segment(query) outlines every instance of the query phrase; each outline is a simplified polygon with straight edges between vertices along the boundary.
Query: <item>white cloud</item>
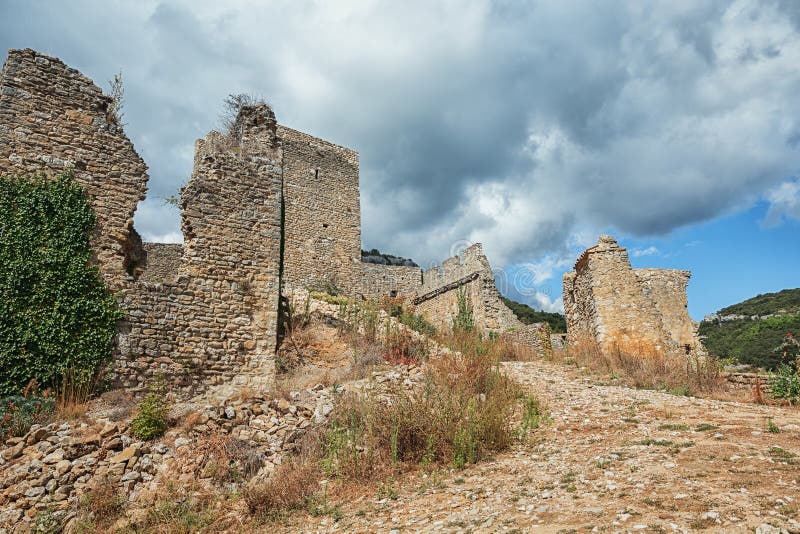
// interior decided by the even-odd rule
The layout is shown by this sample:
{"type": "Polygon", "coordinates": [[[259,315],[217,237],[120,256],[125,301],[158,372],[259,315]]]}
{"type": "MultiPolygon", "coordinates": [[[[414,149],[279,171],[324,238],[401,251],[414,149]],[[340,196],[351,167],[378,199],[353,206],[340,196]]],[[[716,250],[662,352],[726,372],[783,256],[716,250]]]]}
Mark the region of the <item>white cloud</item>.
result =
{"type": "Polygon", "coordinates": [[[644,256],[657,255],[661,253],[658,248],[654,246],[652,246],[642,249],[633,249],[630,254],[634,257],[640,257],[644,256]]]}
{"type": "MultiPolygon", "coordinates": [[[[797,181],[786,181],[800,166],[800,35],[792,2],[775,3],[753,0],[649,3],[473,2],[415,0],[393,3],[368,0],[340,3],[306,0],[269,2],[184,0],[107,5],[98,0],[48,4],[16,2],[0,4],[0,48],[31,46],[60,57],[101,83],[122,67],[126,82],[128,131],[151,169],[151,197],[138,208],[135,225],[147,239],[162,239],[179,234],[179,218],[156,199],[172,194],[191,173],[191,142],[215,126],[223,97],[230,92],[252,92],[268,98],[282,123],[360,150],[363,244],[415,259],[422,264],[447,256],[454,243],[481,241],[494,267],[510,266],[550,257],[574,260],[574,251],[594,244],[601,230],[613,230],[619,237],[656,235],[751,205],[769,191],[770,221],[797,216],[797,181]]],[[[536,279],[548,280],[548,268],[533,262],[536,279]]]]}
{"type": "Polygon", "coordinates": [[[784,182],[770,190],[767,194],[766,198],[770,205],[765,218],[764,223],[768,226],[774,226],[780,224],[784,219],[791,218],[800,220],[800,179],[794,179],[796,180],[784,182]]]}

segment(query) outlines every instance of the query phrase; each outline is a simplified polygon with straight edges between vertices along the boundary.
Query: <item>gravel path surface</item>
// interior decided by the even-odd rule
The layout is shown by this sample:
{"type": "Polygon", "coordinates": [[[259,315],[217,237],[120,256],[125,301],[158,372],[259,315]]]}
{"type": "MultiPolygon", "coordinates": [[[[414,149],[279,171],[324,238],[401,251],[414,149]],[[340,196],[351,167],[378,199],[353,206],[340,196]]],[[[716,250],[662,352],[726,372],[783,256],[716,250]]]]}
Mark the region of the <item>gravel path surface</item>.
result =
{"type": "Polygon", "coordinates": [[[530,532],[800,532],[800,410],[676,396],[660,392],[601,385],[567,367],[545,361],[505,363],[503,368],[549,405],[551,420],[528,440],[487,461],[459,470],[444,470],[428,476],[414,474],[402,478],[378,493],[339,504],[338,521],[331,515],[298,517],[285,527],[291,531],[318,532],[530,532]]]}

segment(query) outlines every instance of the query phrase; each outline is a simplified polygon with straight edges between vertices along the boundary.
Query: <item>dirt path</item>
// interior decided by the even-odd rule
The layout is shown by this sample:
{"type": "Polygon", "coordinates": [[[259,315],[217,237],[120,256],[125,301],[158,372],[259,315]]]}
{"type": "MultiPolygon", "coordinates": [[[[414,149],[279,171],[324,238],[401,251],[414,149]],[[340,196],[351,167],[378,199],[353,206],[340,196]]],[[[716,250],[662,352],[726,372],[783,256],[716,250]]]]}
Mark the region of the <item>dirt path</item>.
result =
{"type": "Polygon", "coordinates": [[[770,525],[800,533],[800,410],[674,396],[658,392],[599,385],[561,366],[546,362],[504,363],[505,369],[549,405],[552,420],[533,439],[489,460],[462,470],[446,470],[427,477],[412,475],[385,487],[381,493],[340,504],[336,514],[299,518],[290,525],[292,531],[429,532],[530,532],[640,532],[706,531],[713,532],[781,532],[770,525]],[[770,419],[779,431],[769,432],[770,419]]]}

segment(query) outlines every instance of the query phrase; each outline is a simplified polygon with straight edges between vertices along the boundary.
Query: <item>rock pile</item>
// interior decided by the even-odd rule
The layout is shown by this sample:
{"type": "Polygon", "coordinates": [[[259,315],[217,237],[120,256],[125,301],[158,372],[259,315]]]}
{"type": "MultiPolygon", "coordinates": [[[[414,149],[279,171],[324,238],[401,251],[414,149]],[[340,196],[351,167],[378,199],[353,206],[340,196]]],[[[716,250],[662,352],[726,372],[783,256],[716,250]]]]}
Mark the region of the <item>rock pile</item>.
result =
{"type": "Polygon", "coordinates": [[[101,416],[92,423],[56,423],[32,426],[25,436],[9,438],[0,449],[0,534],[28,532],[40,514],[50,514],[64,525],[74,518],[84,496],[100,486],[111,486],[115,494],[133,503],[168,480],[184,483],[196,482],[210,484],[235,481],[245,483],[254,477],[267,478],[286,457],[297,450],[304,435],[317,425],[324,424],[333,409],[336,396],[346,390],[382,392],[398,386],[410,388],[422,377],[421,368],[398,367],[371,373],[371,377],[348,385],[324,386],[320,384],[306,390],[289,392],[285,397],[232,398],[211,404],[203,404],[203,398],[181,406],[173,428],[161,439],[151,442],[140,441],[131,434],[129,421],[112,421],[101,416]]]}

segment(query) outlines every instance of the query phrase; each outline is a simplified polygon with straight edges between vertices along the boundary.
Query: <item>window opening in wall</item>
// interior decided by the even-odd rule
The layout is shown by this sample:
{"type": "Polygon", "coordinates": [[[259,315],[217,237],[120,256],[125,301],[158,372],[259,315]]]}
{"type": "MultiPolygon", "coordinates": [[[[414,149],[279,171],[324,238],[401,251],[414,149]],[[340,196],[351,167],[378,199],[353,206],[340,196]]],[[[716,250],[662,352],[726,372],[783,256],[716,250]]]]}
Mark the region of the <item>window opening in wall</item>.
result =
{"type": "Polygon", "coordinates": [[[316,168],[315,171],[315,179],[319,179],[319,168],[316,168]]]}
{"type": "Polygon", "coordinates": [[[399,293],[395,290],[391,290],[390,293],[390,297],[397,297],[397,293],[399,293]]]}
{"type": "Polygon", "coordinates": [[[328,228],[329,224],[327,223],[323,223],[322,226],[324,228],[328,228]]]}

